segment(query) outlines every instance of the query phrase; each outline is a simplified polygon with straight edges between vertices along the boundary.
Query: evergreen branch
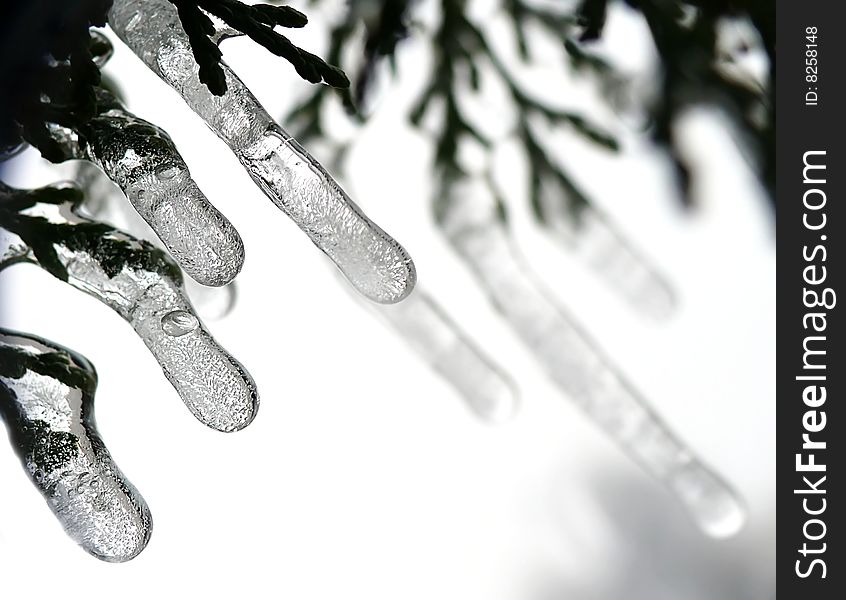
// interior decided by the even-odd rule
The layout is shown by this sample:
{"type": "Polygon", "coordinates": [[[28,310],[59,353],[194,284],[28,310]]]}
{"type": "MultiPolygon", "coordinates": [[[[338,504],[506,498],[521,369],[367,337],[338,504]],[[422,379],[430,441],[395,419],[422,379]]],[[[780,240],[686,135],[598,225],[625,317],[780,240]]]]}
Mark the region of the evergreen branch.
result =
{"type": "MultiPolygon", "coordinates": [[[[101,83],[100,65],[105,62],[103,38],[89,36],[89,28],[105,26],[112,0],[33,0],[29,2],[8,2],[0,4],[0,54],[4,59],[0,71],[0,159],[25,142],[37,148],[46,159],[57,163],[68,158],[54,138],[53,131],[57,125],[78,133],[96,113],[95,87],[101,83]]],[[[303,27],[307,21],[306,16],[290,7],[261,4],[250,6],[234,0],[171,0],[190,41],[194,55],[200,67],[200,78],[214,94],[221,95],[227,88],[221,65],[221,54],[215,39],[215,26],[209,15],[215,15],[228,25],[291,63],[302,78],[315,83],[322,81],[336,87],[349,87],[349,81],[341,70],[293,44],[284,36],[274,31],[274,27],[303,27]]]]}
{"type": "Polygon", "coordinates": [[[296,46],[285,36],[275,31],[274,27],[300,28],[306,25],[307,17],[291,7],[262,4],[251,6],[235,0],[168,0],[177,8],[180,20],[189,38],[194,56],[200,67],[199,77],[214,95],[223,95],[226,90],[225,77],[220,63],[222,55],[214,39],[215,27],[208,15],[214,15],[236,31],[242,33],[274,54],[287,60],[302,78],[312,83],[324,82],[333,87],[344,88],[349,87],[349,81],[343,71],[329,64],[319,57],[296,46]]]}
{"type": "MultiPolygon", "coordinates": [[[[4,57],[0,71],[0,154],[25,142],[32,144],[49,160],[56,162],[64,159],[60,148],[50,135],[50,125],[54,123],[75,129],[93,116],[95,108],[94,88],[100,81],[100,74],[90,47],[89,27],[105,25],[112,0],[81,0],[73,3],[60,0],[34,0],[30,2],[6,2],[0,8],[0,56],[4,57]]],[[[93,49],[100,52],[99,46],[93,49]]]]}
{"type": "MultiPolygon", "coordinates": [[[[74,187],[50,186],[33,190],[17,190],[0,183],[0,227],[20,238],[32,254],[31,258],[52,275],[63,281],[68,282],[68,271],[56,252],[56,244],[75,252],[84,252],[92,255],[108,277],[114,277],[126,267],[159,273],[177,281],[182,281],[181,271],[168,255],[148,242],[131,239],[121,232],[105,224],[86,220],[73,223],[55,223],[43,217],[30,214],[26,211],[42,205],[61,206],[72,212],[80,205],[83,199],[81,191],[74,187]]],[[[4,263],[0,263],[0,270],[10,264],[28,258],[17,256],[4,263]]]]}
{"type": "MultiPolygon", "coordinates": [[[[304,100],[289,111],[282,121],[296,139],[305,144],[316,138],[327,138],[321,120],[321,114],[326,101],[331,93],[339,94],[343,104],[349,114],[361,118],[348,88],[329,88],[321,86],[315,88],[304,100]]],[[[330,30],[330,45],[327,55],[327,60],[336,64],[340,63],[341,53],[355,31],[356,22],[351,19],[345,19],[330,30]]]]}
{"type": "Polygon", "coordinates": [[[385,2],[378,14],[378,19],[372,24],[365,19],[366,31],[366,37],[364,47],[364,60],[356,80],[355,100],[358,105],[363,103],[372,82],[375,70],[379,62],[386,58],[393,60],[396,50],[397,44],[408,36],[409,31],[408,24],[409,12],[414,0],[394,0],[390,2],[385,2]]]}
{"type": "MultiPolygon", "coordinates": [[[[690,203],[690,172],[672,135],[672,128],[678,116],[691,105],[704,102],[718,107],[735,123],[759,162],[759,177],[774,204],[775,197],[775,4],[766,0],[692,0],[683,3],[677,0],[626,0],[629,5],[643,15],[660,58],[662,77],[659,99],[651,111],[653,140],[668,153],[675,167],[682,200],[690,203]],[[766,89],[757,89],[729,78],[718,69],[717,42],[717,27],[721,18],[747,16],[758,33],[769,60],[770,76],[766,89]],[[754,115],[763,107],[766,113],[763,121],[754,115]]],[[[584,0],[579,10],[585,30],[581,39],[594,39],[601,36],[606,0],[584,0]]]]}
{"type": "Polygon", "coordinates": [[[529,60],[530,56],[526,26],[528,22],[534,22],[546,29],[558,39],[565,35],[570,29],[578,23],[578,19],[569,14],[556,12],[528,3],[523,0],[505,0],[504,9],[510,18],[517,42],[519,54],[523,60],[529,60]]]}
{"type": "MultiPolygon", "coordinates": [[[[517,114],[517,128],[515,133],[528,160],[530,173],[530,200],[535,214],[540,221],[545,221],[545,215],[541,205],[541,193],[544,185],[553,184],[565,191],[562,201],[576,216],[588,203],[585,193],[579,190],[565,170],[552,159],[531,131],[529,121],[541,116],[550,126],[561,124],[571,127],[586,139],[614,152],[620,148],[615,138],[577,113],[548,105],[530,95],[515,79],[489,44],[481,30],[468,19],[462,10],[454,8],[449,0],[444,0],[442,25],[432,38],[437,58],[431,82],[411,114],[411,122],[418,125],[433,99],[439,97],[444,102],[445,112],[443,125],[436,139],[435,163],[442,175],[448,178],[460,176],[462,172],[458,161],[457,150],[460,136],[468,135],[487,146],[487,141],[477,130],[462,119],[454,97],[454,76],[460,63],[467,67],[472,88],[477,85],[476,65],[483,60],[487,61],[509,92],[517,114]]],[[[541,18],[546,13],[532,12],[521,1],[510,2],[512,9],[518,6],[523,18],[541,18]]],[[[555,26],[571,22],[562,16],[555,26]]],[[[505,218],[504,210],[500,215],[505,218]]]]}

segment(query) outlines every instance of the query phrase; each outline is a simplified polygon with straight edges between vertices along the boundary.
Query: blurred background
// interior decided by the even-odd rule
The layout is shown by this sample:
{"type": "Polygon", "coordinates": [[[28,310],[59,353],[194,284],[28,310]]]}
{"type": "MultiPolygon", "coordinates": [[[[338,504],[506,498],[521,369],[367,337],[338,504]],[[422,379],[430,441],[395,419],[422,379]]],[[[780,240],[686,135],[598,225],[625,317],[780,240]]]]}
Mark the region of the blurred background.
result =
{"type": "MultiPolygon", "coordinates": [[[[546,149],[565,165],[584,193],[674,289],[673,310],[657,319],[643,317],[583,261],[540,228],[529,200],[530,165],[511,136],[501,88],[483,86],[458,98],[470,120],[497,142],[491,151],[470,147],[460,155],[470,174],[489,166],[498,181],[512,239],[537,279],[683,440],[734,488],[745,504],[748,519],[738,535],[720,540],[704,535],[667,490],[642,470],[559,389],[491,302],[435,223],[431,202],[441,188],[430,134],[407,121],[436,64],[430,36],[442,18],[441,3],[419,0],[408,37],[397,44],[394,75],[386,63],[377,67],[366,102],[367,124],[348,118],[338,96],[329,97],[320,115],[325,133],[306,146],[333,173],[356,203],[410,252],[418,268],[419,285],[511,380],[519,392],[519,406],[511,417],[490,424],[375,311],[353,297],[323,255],[266,199],[229,151],[185,104],[110,33],[116,52],[104,70],[117,83],[131,111],[168,131],[209,200],[234,223],[246,245],[246,261],[235,293],[190,291],[216,339],[246,366],[258,384],[262,402],[257,420],[244,431],[225,436],[196,423],[130,326],[103,306],[33,266],[17,266],[0,273],[3,303],[0,325],[49,338],[88,357],[98,370],[97,423],[112,455],[149,504],[156,524],[150,545],[138,558],[122,565],[102,564],[74,547],[28,480],[11,448],[0,452],[0,596],[14,598],[60,587],[63,598],[189,594],[208,597],[380,598],[738,600],[775,598],[775,506],[775,259],[771,205],[732,120],[714,106],[695,102],[675,119],[672,136],[691,174],[687,192],[680,191],[673,162],[649,133],[643,107],[658,91],[658,55],[643,15],[622,3],[610,3],[602,37],[590,46],[623,76],[622,100],[608,101],[609,90],[562,62],[560,47],[532,34],[533,60],[521,63],[506,12],[494,1],[471,2],[465,11],[531,93],[598,121],[620,144],[614,153],[569,127],[543,133],[546,149]]],[[[290,66],[243,37],[223,43],[224,58],[271,114],[281,119],[315,91],[290,66]]],[[[51,165],[30,148],[4,165],[3,180],[16,188],[36,187],[76,176],[77,164],[51,165]]],[[[300,7],[311,19],[306,29],[288,32],[292,41],[326,57],[330,30],[346,17],[345,2],[330,0],[300,7]]],[[[742,67],[761,78],[769,67],[740,20],[727,31],[746,46],[742,67]]],[[[108,209],[117,226],[134,228],[124,211],[108,209]]],[[[340,61],[349,74],[357,71],[353,54],[340,61]]]]}

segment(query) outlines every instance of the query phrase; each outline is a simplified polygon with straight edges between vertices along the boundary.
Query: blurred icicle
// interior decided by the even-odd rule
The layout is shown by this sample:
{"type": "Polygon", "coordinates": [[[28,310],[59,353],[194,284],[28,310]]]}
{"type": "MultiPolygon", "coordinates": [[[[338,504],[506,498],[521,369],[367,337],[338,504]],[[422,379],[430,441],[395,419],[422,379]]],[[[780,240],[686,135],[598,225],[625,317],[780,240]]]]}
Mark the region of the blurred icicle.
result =
{"type": "MultiPolygon", "coordinates": [[[[98,221],[108,223],[137,237],[147,241],[163,249],[167,249],[146,221],[142,219],[137,212],[128,207],[120,190],[100,169],[87,161],[79,162],[74,178],[82,189],[85,197],[82,207],[87,215],[98,221]]],[[[184,280],[185,290],[192,303],[204,320],[211,321],[222,319],[230,313],[235,305],[237,297],[237,281],[233,280],[223,286],[209,287],[198,283],[190,278],[184,280]]]]}
{"type": "Polygon", "coordinates": [[[506,230],[501,207],[488,182],[481,179],[464,179],[449,186],[437,204],[439,225],[455,249],[481,283],[491,300],[559,387],[570,397],[637,462],[664,484],[680,500],[703,531],[715,537],[729,536],[737,532],[745,520],[745,511],[740,500],[726,483],[699,460],[637,393],[581,329],[548,295],[536,282],[529,269],[512,244],[506,230]]]}
{"type": "Polygon", "coordinates": [[[240,237],[230,222],[212,206],[192,178],[187,166],[168,135],[160,128],[127,112],[109,91],[97,88],[98,114],[81,130],[82,136],[63,128],[53,128],[53,134],[69,157],[89,160],[102,169],[122,190],[133,206],[155,232],[186,273],[202,284],[214,286],[224,285],[233,279],[241,269],[244,259],[244,248],[240,237]]]}
{"type": "Polygon", "coordinates": [[[104,561],[121,562],[132,559],[145,548],[152,530],[152,519],[145,501],[114,463],[97,431],[93,406],[97,380],[95,369],[86,359],[66,349],[36,337],[0,329],[0,418],[5,422],[10,438],[28,475],[71,538],[88,552],[104,561]]]}
{"type": "Polygon", "coordinates": [[[639,253],[632,245],[601,212],[590,205],[570,207],[566,200],[568,191],[543,185],[540,197],[542,215],[541,222],[548,232],[568,250],[586,264],[613,290],[640,313],[655,319],[664,319],[671,315],[676,306],[675,294],[669,283],[644,256],[639,253]]]}
{"type": "Polygon", "coordinates": [[[77,211],[83,195],[71,185],[46,187],[34,190],[16,190],[0,184],[0,270],[17,262],[36,263],[56,277],[93,296],[114,310],[132,326],[154,356],[188,408],[203,423],[222,432],[242,429],[252,421],[258,408],[258,395],[254,382],[242,365],[221,348],[199,320],[183,290],[181,271],[164,252],[109,226],[83,218],[77,211]]]}
{"type": "Polygon", "coordinates": [[[222,96],[214,96],[199,79],[199,69],[174,7],[168,0],[116,0],[110,12],[109,23],[120,38],[157,74],[180,94],[186,102],[230,148],[265,194],[302,229],[319,248],[328,255],[354,286],[368,298],[381,303],[396,303],[410,293],[416,279],[414,265],[404,249],[363,214],[319,163],[273,120],[237,76],[222,62],[227,90],[222,96]]]}
{"type": "Polygon", "coordinates": [[[486,422],[496,423],[508,420],[515,414],[518,404],[518,391],[512,379],[491,359],[480,348],[450,317],[440,305],[419,286],[402,302],[388,306],[368,305],[372,310],[383,318],[414,350],[420,357],[462,396],[473,413],[486,422]]]}

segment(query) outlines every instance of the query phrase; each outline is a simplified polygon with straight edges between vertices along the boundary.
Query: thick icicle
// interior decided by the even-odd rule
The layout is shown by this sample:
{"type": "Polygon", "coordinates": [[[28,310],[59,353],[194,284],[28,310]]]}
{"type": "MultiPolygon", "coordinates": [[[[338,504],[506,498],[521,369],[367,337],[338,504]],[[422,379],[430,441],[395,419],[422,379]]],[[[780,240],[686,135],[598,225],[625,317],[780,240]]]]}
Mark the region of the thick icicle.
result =
{"type": "Polygon", "coordinates": [[[459,392],[469,407],[479,418],[489,422],[502,422],[512,417],[517,410],[518,396],[517,389],[510,377],[484,353],[450,317],[436,301],[418,286],[407,299],[397,304],[388,306],[371,305],[373,310],[387,321],[435,371],[459,392]]]}
{"type": "Polygon", "coordinates": [[[487,183],[479,179],[452,186],[440,205],[439,224],[453,246],[481,283],[498,309],[559,387],[565,392],[634,459],[670,489],[706,533],[718,537],[733,535],[745,522],[745,511],[740,500],[726,483],[699,460],[637,393],[587,336],[535,281],[528,266],[517,253],[510,240],[495,199],[487,183]]]}
{"type": "Polygon", "coordinates": [[[95,369],[86,359],[64,348],[35,337],[0,329],[0,414],[27,473],[71,538],[91,554],[110,563],[131,560],[145,548],[152,530],[152,519],[145,501],[114,463],[96,429],[93,406],[97,380],[95,369]]]}
{"type": "Polygon", "coordinates": [[[404,249],[364,215],[320,164],[275,122],[236,75],[224,64],[227,92],[219,97],[213,95],[199,79],[198,70],[189,42],[180,24],[176,10],[168,0],[116,0],[110,12],[109,23],[120,38],[155,72],[178,92],[186,102],[231,149],[265,194],[303,230],[318,247],[330,257],[353,285],[368,298],[381,303],[394,303],[404,298],[413,287],[416,277],[413,263],[404,249]]]}
{"type": "Polygon", "coordinates": [[[571,207],[567,199],[569,192],[553,185],[541,188],[540,199],[543,225],[555,239],[559,240],[567,249],[592,268],[610,287],[639,312],[653,318],[660,319],[668,317],[676,307],[676,298],[672,287],[647,258],[640,254],[632,245],[601,212],[590,206],[571,207]]]}
{"type": "Polygon", "coordinates": [[[54,134],[62,143],[69,156],[90,160],[102,169],[122,190],[133,206],[155,232],[186,273],[203,285],[220,286],[233,280],[243,266],[244,250],[242,240],[232,225],[207,199],[192,178],[187,166],[167,133],[160,128],[131,114],[105,89],[97,89],[99,115],[87,122],[82,137],[60,128],[54,129],[54,134]]]}
{"type": "Polygon", "coordinates": [[[181,272],[165,253],[118,230],[83,218],[75,210],[83,198],[78,189],[72,186],[43,188],[29,191],[15,190],[3,185],[0,189],[0,269],[15,262],[25,261],[37,264],[55,276],[90,294],[114,310],[130,323],[158,361],[167,377],[193,414],[206,425],[221,431],[235,431],[252,422],[258,407],[258,395],[253,380],[241,365],[219,346],[197,317],[183,290],[181,272]]]}
{"type": "MultiPolygon", "coordinates": [[[[138,238],[146,240],[163,249],[167,249],[155,233],[139,214],[127,205],[119,188],[98,168],[89,162],[80,161],[74,179],[81,187],[85,197],[82,208],[87,215],[98,221],[108,223],[138,238]]],[[[184,281],[185,290],[193,305],[205,321],[219,320],[228,315],[235,306],[237,295],[237,282],[233,280],[223,286],[207,287],[190,278],[184,281]]]]}

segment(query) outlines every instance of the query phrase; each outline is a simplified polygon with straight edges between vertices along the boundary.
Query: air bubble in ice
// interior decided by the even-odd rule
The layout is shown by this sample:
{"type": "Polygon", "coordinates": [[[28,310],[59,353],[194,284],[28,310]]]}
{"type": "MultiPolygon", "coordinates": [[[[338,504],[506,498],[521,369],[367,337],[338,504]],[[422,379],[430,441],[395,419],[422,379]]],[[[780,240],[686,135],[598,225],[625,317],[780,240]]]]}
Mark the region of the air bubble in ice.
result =
{"type": "Polygon", "coordinates": [[[162,328],[165,333],[173,337],[179,337],[187,334],[193,331],[198,327],[199,323],[198,319],[189,312],[182,310],[176,310],[169,313],[162,318],[162,328]]]}

